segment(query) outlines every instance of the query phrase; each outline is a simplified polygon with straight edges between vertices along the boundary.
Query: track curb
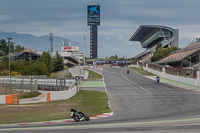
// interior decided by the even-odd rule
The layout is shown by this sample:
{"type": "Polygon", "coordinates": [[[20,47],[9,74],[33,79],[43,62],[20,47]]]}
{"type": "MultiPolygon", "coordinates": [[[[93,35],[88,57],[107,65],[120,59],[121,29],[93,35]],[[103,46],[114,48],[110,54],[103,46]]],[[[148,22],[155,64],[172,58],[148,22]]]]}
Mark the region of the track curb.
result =
{"type": "MultiPolygon", "coordinates": [[[[44,124],[52,124],[57,123],[72,122],[76,122],[72,119],[64,119],[60,120],[57,120],[53,121],[55,120],[49,121],[37,122],[23,123],[9,124],[4,124],[0,125],[0,127],[16,126],[27,126],[31,125],[44,124]]],[[[89,118],[92,120],[98,119],[105,118],[109,117],[113,115],[113,112],[109,113],[103,113],[103,114],[92,117],[89,118]]]]}

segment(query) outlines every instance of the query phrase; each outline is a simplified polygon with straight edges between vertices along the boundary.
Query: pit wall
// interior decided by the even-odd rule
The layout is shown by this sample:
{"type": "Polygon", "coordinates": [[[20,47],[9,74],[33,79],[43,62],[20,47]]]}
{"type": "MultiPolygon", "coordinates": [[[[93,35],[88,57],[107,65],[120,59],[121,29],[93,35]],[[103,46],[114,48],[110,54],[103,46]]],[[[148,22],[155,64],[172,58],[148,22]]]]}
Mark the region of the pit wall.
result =
{"type": "Polygon", "coordinates": [[[75,87],[69,90],[63,91],[48,91],[46,94],[46,100],[47,102],[57,100],[65,100],[70,98],[74,96],[78,91],[78,89],[76,85],[75,87]]]}
{"type": "MultiPolygon", "coordinates": [[[[147,71],[154,74],[167,79],[179,82],[188,84],[196,86],[200,86],[200,71],[197,71],[197,79],[189,78],[178,76],[167,74],[165,73],[165,69],[163,66],[163,72],[156,71],[147,67],[149,66],[147,64],[146,67],[143,67],[143,70],[147,71]]],[[[133,65],[130,67],[139,67],[139,65],[133,65]]]]}

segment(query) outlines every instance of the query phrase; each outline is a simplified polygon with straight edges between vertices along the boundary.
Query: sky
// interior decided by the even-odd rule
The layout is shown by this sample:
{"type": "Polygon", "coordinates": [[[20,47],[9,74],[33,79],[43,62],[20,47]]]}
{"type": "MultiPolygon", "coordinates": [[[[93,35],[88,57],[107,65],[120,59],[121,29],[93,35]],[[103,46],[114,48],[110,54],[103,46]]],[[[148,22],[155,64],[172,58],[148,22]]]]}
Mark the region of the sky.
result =
{"type": "MultiPolygon", "coordinates": [[[[90,36],[89,26],[87,26],[87,5],[95,4],[99,3],[101,12],[101,23],[98,27],[98,57],[104,58],[116,54],[121,57],[124,56],[128,58],[133,57],[144,51],[139,42],[135,42],[129,41],[130,38],[140,25],[161,25],[171,27],[175,29],[179,29],[179,47],[183,48],[188,45],[188,42],[200,36],[200,0],[97,0],[27,0],[1,0],[0,17],[0,31],[30,34],[37,36],[47,35],[52,32],[55,36],[59,36],[83,43],[85,35],[86,39],[86,49],[89,49],[90,36]]],[[[85,56],[89,56],[88,52],[85,56]]]]}

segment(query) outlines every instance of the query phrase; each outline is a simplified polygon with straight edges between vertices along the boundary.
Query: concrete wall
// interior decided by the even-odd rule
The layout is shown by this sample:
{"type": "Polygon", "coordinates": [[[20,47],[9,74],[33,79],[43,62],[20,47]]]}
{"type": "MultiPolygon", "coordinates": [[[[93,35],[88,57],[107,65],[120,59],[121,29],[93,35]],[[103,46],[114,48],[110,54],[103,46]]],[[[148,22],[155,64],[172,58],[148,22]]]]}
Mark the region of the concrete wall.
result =
{"type": "Polygon", "coordinates": [[[167,74],[164,72],[159,72],[149,68],[145,67],[143,67],[144,70],[152,73],[161,77],[172,80],[188,84],[196,86],[200,86],[200,79],[199,78],[197,79],[189,78],[178,76],[167,74]]]}
{"type": "Polygon", "coordinates": [[[5,99],[5,95],[0,95],[0,104],[5,104],[6,103],[5,99]]]}
{"type": "Polygon", "coordinates": [[[77,91],[77,86],[75,86],[75,87],[69,90],[63,91],[48,91],[46,94],[46,101],[48,101],[47,98],[47,94],[51,93],[50,94],[50,100],[49,101],[57,100],[61,100],[68,99],[72,97],[76,94],[78,90],[77,91]]]}

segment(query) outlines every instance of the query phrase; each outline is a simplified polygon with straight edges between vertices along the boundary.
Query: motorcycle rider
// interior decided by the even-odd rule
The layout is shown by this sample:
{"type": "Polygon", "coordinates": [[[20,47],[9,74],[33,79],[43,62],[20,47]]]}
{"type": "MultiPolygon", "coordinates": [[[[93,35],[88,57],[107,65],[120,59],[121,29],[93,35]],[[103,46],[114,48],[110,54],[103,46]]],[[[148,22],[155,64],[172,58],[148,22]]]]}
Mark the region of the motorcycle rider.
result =
{"type": "Polygon", "coordinates": [[[129,70],[127,70],[127,74],[129,74],[129,70]]]}
{"type": "Polygon", "coordinates": [[[85,118],[83,116],[85,115],[81,112],[79,112],[73,108],[70,109],[71,113],[73,112],[75,116],[76,115],[79,117],[80,121],[84,120],[85,118]],[[81,115],[80,113],[82,113],[82,117],[81,115]]]}
{"type": "Polygon", "coordinates": [[[156,78],[158,84],[160,80],[160,77],[158,76],[156,78]]]}

